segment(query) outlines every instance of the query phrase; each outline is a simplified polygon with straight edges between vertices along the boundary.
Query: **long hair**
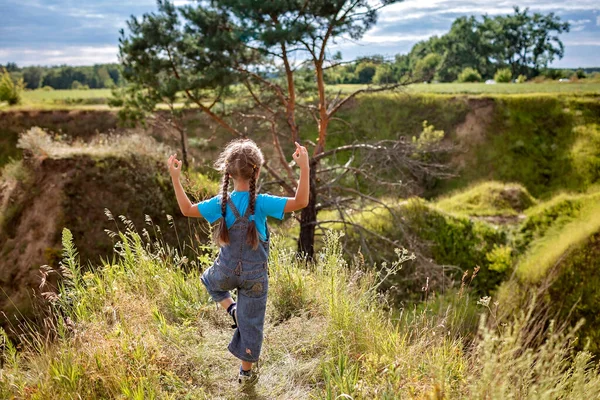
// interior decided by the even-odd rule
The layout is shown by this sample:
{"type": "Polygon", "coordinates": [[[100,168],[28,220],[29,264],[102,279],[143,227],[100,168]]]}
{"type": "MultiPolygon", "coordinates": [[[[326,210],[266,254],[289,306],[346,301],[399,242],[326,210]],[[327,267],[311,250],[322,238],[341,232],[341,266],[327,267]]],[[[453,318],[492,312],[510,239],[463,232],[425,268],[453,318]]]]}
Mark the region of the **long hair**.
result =
{"type": "MultiPolygon", "coordinates": [[[[254,141],[247,139],[238,139],[230,142],[216,160],[215,166],[223,175],[221,193],[221,212],[222,216],[219,220],[217,229],[213,230],[213,239],[217,245],[222,246],[229,244],[230,242],[228,230],[226,225],[225,216],[228,199],[228,188],[230,178],[246,180],[249,181],[249,215],[253,215],[255,211],[256,195],[256,187],[257,173],[260,167],[264,162],[264,156],[254,141]]],[[[253,249],[257,249],[259,242],[258,230],[257,232],[255,220],[251,220],[247,232],[247,243],[251,245],[253,249]]]]}

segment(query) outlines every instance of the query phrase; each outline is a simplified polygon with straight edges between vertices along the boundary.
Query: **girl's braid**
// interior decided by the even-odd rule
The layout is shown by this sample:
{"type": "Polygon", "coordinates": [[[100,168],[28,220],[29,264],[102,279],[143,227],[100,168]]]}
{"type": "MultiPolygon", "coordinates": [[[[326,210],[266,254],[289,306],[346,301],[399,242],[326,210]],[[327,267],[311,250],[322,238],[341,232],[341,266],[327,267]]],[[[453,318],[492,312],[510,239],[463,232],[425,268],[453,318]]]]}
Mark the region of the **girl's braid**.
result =
{"type": "Polygon", "coordinates": [[[225,218],[228,199],[228,188],[230,176],[228,172],[225,172],[224,177],[223,175],[222,187],[221,208],[221,213],[223,218],[225,218]]]}
{"type": "Polygon", "coordinates": [[[228,199],[228,188],[230,176],[229,172],[226,171],[223,176],[222,186],[221,207],[221,211],[222,217],[220,218],[219,227],[214,232],[214,240],[216,244],[221,246],[226,245],[230,243],[229,235],[225,219],[226,215],[226,210],[228,199]]]}
{"type": "MultiPolygon", "coordinates": [[[[252,176],[249,183],[249,204],[248,204],[250,216],[254,215],[255,211],[256,195],[256,173],[259,167],[255,164],[253,164],[253,171],[252,176]]],[[[247,234],[247,243],[251,245],[255,250],[258,246],[258,234],[255,221],[252,219],[249,224],[247,234]]]]}

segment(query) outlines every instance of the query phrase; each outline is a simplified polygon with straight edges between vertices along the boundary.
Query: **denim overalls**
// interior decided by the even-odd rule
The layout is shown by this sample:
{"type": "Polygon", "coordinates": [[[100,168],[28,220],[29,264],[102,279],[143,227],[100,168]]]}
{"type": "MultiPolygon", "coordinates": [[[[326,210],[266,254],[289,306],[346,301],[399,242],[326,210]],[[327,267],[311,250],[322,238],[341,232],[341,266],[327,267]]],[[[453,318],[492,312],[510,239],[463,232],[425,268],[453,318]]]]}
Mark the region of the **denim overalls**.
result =
{"type": "Polygon", "coordinates": [[[238,326],[228,347],[229,351],[235,356],[243,361],[254,362],[258,361],[263,340],[263,330],[266,308],[268,285],[268,272],[269,234],[267,229],[267,241],[260,240],[256,251],[245,241],[249,224],[249,206],[242,217],[229,197],[228,204],[236,219],[233,225],[228,229],[230,244],[220,248],[219,254],[213,265],[203,273],[201,280],[213,300],[219,302],[231,296],[229,290],[238,289],[236,318],[238,326]]]}

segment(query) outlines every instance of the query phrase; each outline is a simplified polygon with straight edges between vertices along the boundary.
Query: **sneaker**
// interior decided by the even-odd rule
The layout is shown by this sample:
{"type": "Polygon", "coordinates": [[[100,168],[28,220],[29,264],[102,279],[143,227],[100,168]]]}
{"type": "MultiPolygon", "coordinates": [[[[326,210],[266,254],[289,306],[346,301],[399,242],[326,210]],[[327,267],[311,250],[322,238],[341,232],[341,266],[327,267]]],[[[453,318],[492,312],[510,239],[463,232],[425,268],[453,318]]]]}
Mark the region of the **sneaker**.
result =
{"type": "Polygon", "coordinates": [[[254,385],[258,380],[258,374],[251,370],[248,371],[244,371],[240,365],[240,370],[238,378],[238,381],[241,385],[246,386],[254,385]]]}
{"type": "Polygon", "coordinates": [[[237,311],[237,307],[236,303],[233,303],[229,308],[227,311],[229,313],[233,320],[233,325],[231,325],[232,330],[237,328],[237,314],[236,316],[237,311]]]}

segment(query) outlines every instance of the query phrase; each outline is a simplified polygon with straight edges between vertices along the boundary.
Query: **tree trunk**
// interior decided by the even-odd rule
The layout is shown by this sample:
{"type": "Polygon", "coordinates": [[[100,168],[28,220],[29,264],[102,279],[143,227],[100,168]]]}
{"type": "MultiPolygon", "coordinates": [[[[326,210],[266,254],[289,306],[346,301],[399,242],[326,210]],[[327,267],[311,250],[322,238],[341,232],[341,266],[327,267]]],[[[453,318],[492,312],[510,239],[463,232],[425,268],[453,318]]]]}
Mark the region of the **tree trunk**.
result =
{"type": "Polygon", "coordinates": [[[310,190],[309,195],[309,203],[302,211],[300,225],[300,234],[298,242],[298,252],[302,255],[306,256],[309,260],[312,260],[314,255],[314,247],[315,231],[317,219],[317,212],[316,207],[317,201],[316,172],[318,161],[314,160],[310,160],[310,167],[309,186],[310,190]]]}
{"type": "Polygon", "coordinates": [[[185,129],[177,125],[177,129],[179,130],[180,136],[180,142],[182,153],[183,170],[187,171],[189,167],[188,161],[187,146],[187,140],[185,129]]]}

